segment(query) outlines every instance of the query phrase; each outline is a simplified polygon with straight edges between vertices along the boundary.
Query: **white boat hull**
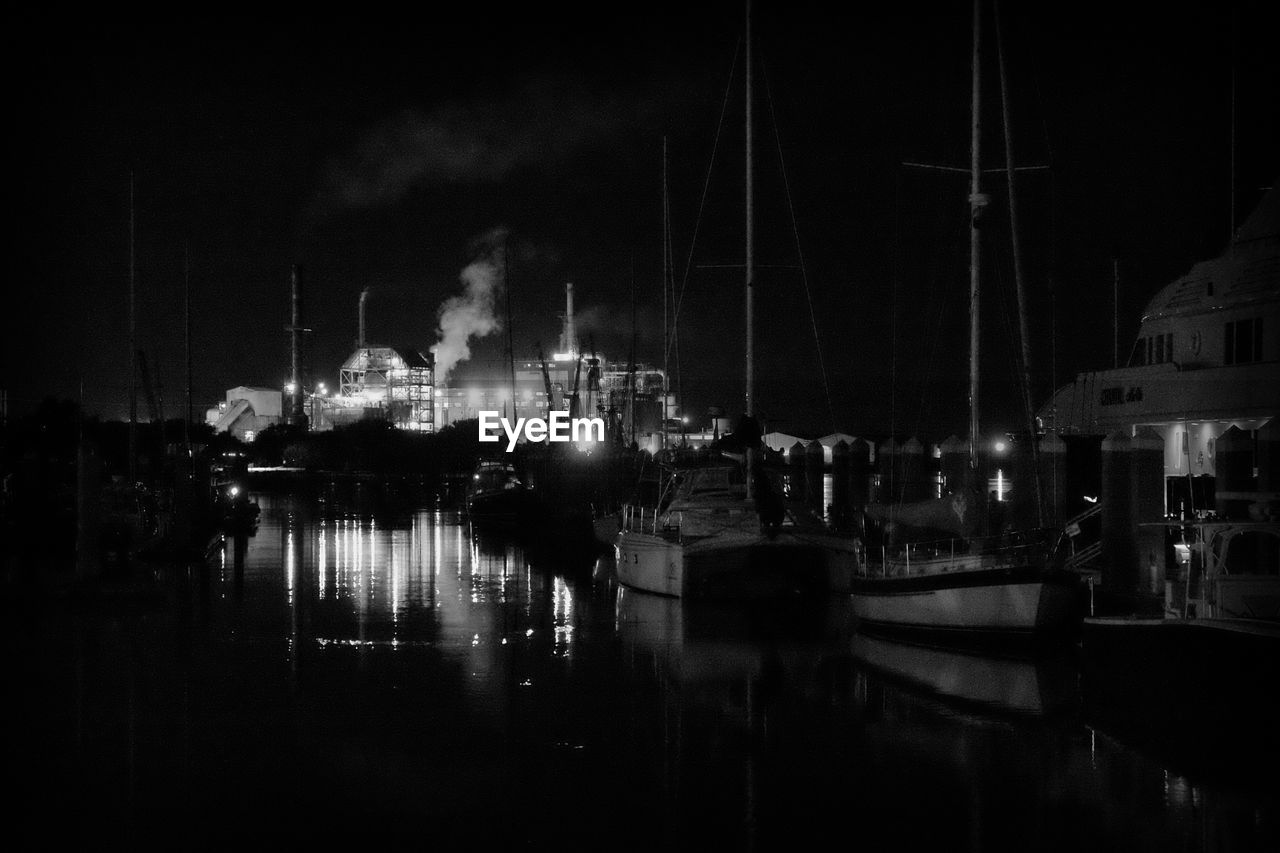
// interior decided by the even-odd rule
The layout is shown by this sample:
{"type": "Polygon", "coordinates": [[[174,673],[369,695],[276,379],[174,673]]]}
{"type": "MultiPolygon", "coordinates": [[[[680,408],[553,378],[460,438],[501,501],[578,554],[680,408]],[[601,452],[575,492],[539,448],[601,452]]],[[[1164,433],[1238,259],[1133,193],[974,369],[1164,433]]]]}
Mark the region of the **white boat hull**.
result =
{"type": "Polygon", "coordinates": [[[851,542],[837,537],[781,531],[770,537],[763,534],[733,531],[683,544],[674,537],[627,531],[618,535],[616,547],[618,581],[632,588],[665,595],[716,598],[765,598],[812,590],[846,592],[858,558],[851,542]]]}
{"type": "Polygon", "coordinates": [[[858,578],[854,581],[852,600],[855,616],[866,623],[902,628],[923,629],[947,632],[1046,633],[1066,631],[1079,624],[1081,614],[1078,588],[1066,577],[1029,570],[998,569],[912,577],[858,578]]]}

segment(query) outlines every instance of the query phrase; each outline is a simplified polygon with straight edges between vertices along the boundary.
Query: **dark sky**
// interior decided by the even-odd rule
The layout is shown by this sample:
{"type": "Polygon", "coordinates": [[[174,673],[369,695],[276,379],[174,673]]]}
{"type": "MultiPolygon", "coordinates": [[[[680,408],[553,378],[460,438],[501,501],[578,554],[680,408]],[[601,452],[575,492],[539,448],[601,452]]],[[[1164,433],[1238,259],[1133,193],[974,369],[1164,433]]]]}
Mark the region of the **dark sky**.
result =
{"type": "MultiPolygon", "coordinates": [[[[617,360],[627,359],[635,282],[641,358],[661,360],[662,137],[669,137],[672,233],[680,282],[742,22],[740,3],[656,4],[578,9],[547,4],[464,4],[409,20],[359,11],[336,18],[158,17],[143,23],[19,13],[9,31],[28,51],[11,74],[11,183],[17,263],[5,303],[5,378],[11,416],[30,410],[46,395],[75,398],[106,418],[126,414],[129,172],[135,173],[139,345],[157,367],[167,406],[175,406],[183,381],[183,256],[189,250],[194,309],[195,395],[201,409],[235,384],[279,385],[287,374],[288,268],[304,265],[311,374],[332,384],[355,336],[357,294],[370,285],[369,338],[429,347],[440,302],[457,291],[472,238],[500,225],[509,229],[515,349],[556,342],[564,281],[572,279],[596,345],[617,360]]],[[[939,439],[966,423],[967,190],[964,176],[902,168],[902,160],[968,165],[971,6],[900,4],[833,15],[828,4],[756,2],[758,287],[759,407],[773,428],[819,434],[832,428],[777,153],[782,148],[838,427],[857,434],[893,429],[939,439]]],[[[1161,285],[1224,246],[1230,227],[1232,77],[1235,73],[1236,214],[1241,220],[1280,171],[1279,71],[1266,4],[1187,6],[1007,3],[1005,31],[1017,161],[1052,166],[1019,182],[1038,399],[1080,369],[1111,366],[1111,258],[1121,259],[1120,349],[1127,350],[1143,306],[1161,285]]],[[[743,331],[741,272],[707,266],[742,263],[742,69],[739,57],[681,315],[680,377],[690,413],[741,408],[743,331]]],[[[1009,330],[1015,326],[1004,178],[992,175],[986,254],[984,425],[1016,426],[1009,330]]],[[[988,19],[984,163],[1004,166],[992,28],[988,19]]],[[[502,362],[505,332],[480,344],[471,370],[502,362]]]]}

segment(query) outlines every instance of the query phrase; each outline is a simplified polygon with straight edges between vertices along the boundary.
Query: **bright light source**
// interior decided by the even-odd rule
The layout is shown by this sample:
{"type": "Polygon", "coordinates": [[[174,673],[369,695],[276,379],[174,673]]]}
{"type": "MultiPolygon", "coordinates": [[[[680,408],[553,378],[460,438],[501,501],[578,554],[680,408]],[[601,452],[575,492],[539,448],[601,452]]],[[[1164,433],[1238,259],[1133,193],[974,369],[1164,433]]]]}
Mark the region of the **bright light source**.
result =
{"type": "Polygon", "coordinates": [[[687,425],[689,423],[689,419],[686,415],[681,418],[682,425],[683,424],[687,425]]]}
{"type": "Polygon", "coordinates": [[[326,393],[326,386],[324,382],[317,383],[317,392],[322,395],[326,393]]]}
{"type": "Polygon", "coordinates": [[[234,485],[229,488],[228,492],[231,497],[236,497],[240,492],[239,486],[234,485]]]}
{"type": "Polygon", "coordinates": [[[997,440],[994,444],[994,450],[998,453],[1003,453],[1007,448],[1005,441],[997,440]]]}
{"type": "Polygon", "coordinates": [[[296,384],[292,382],[285,383],[284,389],[287,393],[292,394],[297,390],[296,384]]]}

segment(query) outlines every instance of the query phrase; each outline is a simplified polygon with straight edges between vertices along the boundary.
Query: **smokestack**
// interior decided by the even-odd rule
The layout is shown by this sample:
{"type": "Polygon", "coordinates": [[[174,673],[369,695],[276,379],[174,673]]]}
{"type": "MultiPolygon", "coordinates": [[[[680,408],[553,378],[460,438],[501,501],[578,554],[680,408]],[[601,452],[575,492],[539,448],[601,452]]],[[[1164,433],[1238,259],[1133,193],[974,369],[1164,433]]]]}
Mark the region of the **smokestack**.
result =
{"type": "Polygon", "coordinates": [[[362,291],[359,300],[359,319],[357,348],[362,350],[365,346],[366,337],[365,334],[365,306],[367,297],[369,293],[369,288],[365,287],[362,291]]]}
{"type": "Polygon", "coordinates": [[[562,347],[562,351],[568,353],[576,353],[578,349],[574,319],[574,301],[573,286],[572,282],[566,282],[566,307],[562,347]]]}
{"type": "Polygon", "coordinates": [[[301,269],[299,265],[293,265],[291,275],[291,378],[292,390],[289,405],[289,424],[302,424],[304,416],[301,365],[302,320],[301,315],[301,269]]]}

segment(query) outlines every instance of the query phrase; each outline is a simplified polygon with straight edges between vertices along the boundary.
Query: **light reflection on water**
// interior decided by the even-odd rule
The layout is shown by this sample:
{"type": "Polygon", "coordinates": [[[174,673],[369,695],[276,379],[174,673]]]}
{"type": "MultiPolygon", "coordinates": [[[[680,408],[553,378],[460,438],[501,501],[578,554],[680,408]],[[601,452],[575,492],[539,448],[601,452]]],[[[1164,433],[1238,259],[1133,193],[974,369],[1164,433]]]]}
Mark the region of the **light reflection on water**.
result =
{"type": "Polygon", "coordinates": [[[250,543],[239,587],[229,554],[217,561],[209,607],[180,644],[152,623],[65,626],[48,648],[64,650],[77,719],[130,720],[131,727],[73,741],[76,769],[109,808],[164,821],[197,814],[235,814],[235,821],[213,828],[214,839],[251,817],[300,837],[333,840],[348,832],[361,843],[385,833],[423,840],[600,846],[623,836],[624,846],[802,847],[855,838],[864,849],[1248,849],[1275,835],[1275,797],[1206,783],[1173,772],[1080,721],[1073,667],[941,652],[850,633],[847,602],[800,602],[763,608],[700,605],[618,589],[607,567],[556,550],[546,555],[473,531],[447,512],[423,511],[376,516],[264,497],[261,528],[250,543]]]}

